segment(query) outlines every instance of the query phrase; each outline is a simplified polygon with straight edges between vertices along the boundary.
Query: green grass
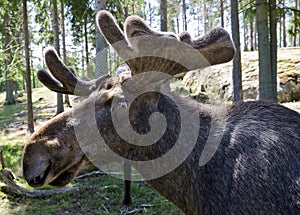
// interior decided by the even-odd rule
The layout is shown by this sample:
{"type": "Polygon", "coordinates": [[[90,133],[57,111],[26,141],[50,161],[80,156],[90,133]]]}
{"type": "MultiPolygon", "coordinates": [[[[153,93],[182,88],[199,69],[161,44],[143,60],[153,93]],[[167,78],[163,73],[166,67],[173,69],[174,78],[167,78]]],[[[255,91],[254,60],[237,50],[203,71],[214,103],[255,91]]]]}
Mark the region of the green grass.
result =
{"type": "MultiPolygon", "coordinates": [[[[104,174],[74,180],[68,187],[79,187],[78,191],[47,197],[32,198],[21,196],[16,196],[8,195],[0,191],[0,214],[5,215],[10,215],[14,214],[23,215],[74,214],[94,214],[183,214],[175,206],[144,182],[132,182],[132,192],[133,204],[129,207],[122,206],[120,203],[123,195],[123,181],[114,177],[104,174]]],[[[24,144],[30,135],[26,130],[26,122],[27,118],[26,107],[26,93],[22,97],[18,98],[19,104],[7,106],[2,103],[0,105],[0,147],[3,151],[7,167],[13,171],[17,179],[17,183],[24,188],[31,189],[22,176],[21,159],[24,144]]],[[[40,88],[33,91],[33,99],[34,117],[37,123],[51,118],[55,113],[55,94],[44,88],[40,88]]],[[[4,93],[0,93],[0,101],[5,101],[5,97],[4,93]]],[[[43,189],[52,189],[50,186],[43,189]]]]}

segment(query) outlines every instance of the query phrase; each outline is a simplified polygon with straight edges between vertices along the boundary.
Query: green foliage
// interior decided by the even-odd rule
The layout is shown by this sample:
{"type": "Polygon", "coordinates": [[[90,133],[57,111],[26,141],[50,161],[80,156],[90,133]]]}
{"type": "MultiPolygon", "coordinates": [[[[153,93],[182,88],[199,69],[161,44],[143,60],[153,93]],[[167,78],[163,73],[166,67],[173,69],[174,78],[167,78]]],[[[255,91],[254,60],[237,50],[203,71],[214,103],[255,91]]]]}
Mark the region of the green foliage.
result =
{"type": "Polygon", "coordinates": [[[83,28],[84,25],[89,25],[88,31],[89,29],[89,35],[94,35],[95,23],[95,17],[94,9],[92,6],[92,2],[87,0],[82,0],[84,1],[78,0],[75,1],[71,0],[65,0],[65,5],[67,9],[67,16],[69,19],[72,25],[71,29],[72,31],[72,35],[74,38],[74,42],[78,44],[80,43],[84,35],[83,28]]]}
{"type": "Polygon", "coordinates": [[[4,21],[0,23],[0,91],[3,91],[4,89],[6,78],[9,78],[15,81],[20,87],[22,78],[25,72],[25,66],[23,58],[23,50],[22,17],[22,11],[21,2],[17,0],[7,1],[5,0],[0,2],[0,19],[4,21]]]}
{"type": "Polygon", "coordinates": [[[44,43],[49,44],[53,44],[53,39],[54,41],[53,34],[51,28],[51,21],[50,6],[50,2],[47,0],[34,0],[33,3],[36,6],[34,7],[35,15],[34,20],[37,25],[38,23],[39,28],[35,33],[39,34],[38,35],[37,45],[38,44],[44,43]]]}

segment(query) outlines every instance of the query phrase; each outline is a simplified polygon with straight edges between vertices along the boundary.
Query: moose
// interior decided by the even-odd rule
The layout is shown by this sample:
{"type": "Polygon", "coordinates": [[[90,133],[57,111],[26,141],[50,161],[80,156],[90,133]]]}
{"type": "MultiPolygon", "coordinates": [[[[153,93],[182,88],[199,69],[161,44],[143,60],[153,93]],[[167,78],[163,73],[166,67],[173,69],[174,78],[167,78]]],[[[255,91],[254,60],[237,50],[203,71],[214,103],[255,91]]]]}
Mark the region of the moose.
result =
{"type": "Polygon", "coordinates": [[[126,158],[151,186],[182,210],[185,214],[251,214],[256,212],[262,214],[300,214],[300,114],[281,105],[262,100],[256,101],[238,102],[231,105],[215,105],[201,104],[188,98],[182,98],[169,88],[173,76],[179,76],[187,71],[230,61],[234,57],[235,50],[229,35],[225,30],[218,28],[193,41],[187,32],[177,35],[171,33],[159,32],[150,29],[141,18],[134,16],[127,17],[124,26],[124,34],[108,11],[100,11],[97,15],[97,25],[107,40],[125,61],[131,70],[131,75],[105,76],[89,81],[82,81],[75,76],[70,68],[63,64],[53,49],[49,48],[45,54],[46,63],[51,73],[41,69],[37,74],[41,82],[50,89],[56,92],[90,96],[73,109],[56,116],[34,133],[25,145],[22,160],[24,177],[31,186],[40,187],[49,184],[55,186],[64,186],[72,180],[82,165],[88,162],[105,163],[126,158]]]}

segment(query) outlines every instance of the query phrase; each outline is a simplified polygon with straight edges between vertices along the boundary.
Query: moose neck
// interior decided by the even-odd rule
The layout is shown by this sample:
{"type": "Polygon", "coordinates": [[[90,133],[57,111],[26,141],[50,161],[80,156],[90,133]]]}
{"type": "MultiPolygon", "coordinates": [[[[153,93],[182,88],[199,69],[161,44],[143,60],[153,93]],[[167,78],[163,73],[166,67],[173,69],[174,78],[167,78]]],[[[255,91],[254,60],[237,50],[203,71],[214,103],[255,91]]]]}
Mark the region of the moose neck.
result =
{"type": "MultiPolygon", "coordinates": [[[[152,186],[168,199],[178,206],[179,208],[183,209],[185,213],[192,214],[200,210],[197,208],[202,206],[198,199],[193,199],[195,195],[193,195],[198,185],[197,179],[193,177],[199,169],[199,160],[208,136],[210,127],[211,119],[210,110],[195,104],[192,106],[189,100],[176,100],[183,103],[184,107],[192,111],[197,112],[200,120],[200,124],[196,143],[194,143],[192,139],[187,139],[184,143],[191,146],[186,147],[193,147],[192,151],[186,159],[175,169],[171,170],[168,165],[173,162],[172,158],[165,167],[162,167],[164,164],[160,162],[160,167],[156,167],[156,170],[161,169],[166,171],[165,174],[147,181],[152,186]]],[[[132,150],[131,159],[139,159],[150,160],[162,157],[165,154],[171,150],[177,142],[181,131],[180,114],[175,103],[171,99],[166,96],[160,96],[156,111],[159,111],[166,117],[167,127],[164,134],[161,139],[154,144],[146,148],[137,147],[136,150],[132,150]]],[[[143,175],[149,176],[149,170],[145,167],[143,161],[139,164],[133,164],[138,171],[143,175]]],[[[174,155],[175,158],[176,159],[177,155],[174,155]]],[[[179,157],[179,152],[177,152],[179,157]]]]}
{"type": "MultiPolygon", "coordinates": [[[[130,108],[130,124],[136,132],[142,135],[153,130],[149,124],[149,118],[153,113],[158,112],[162,114],[166,120],[166,128],[161,138],[152,144],[145,146],[138,146],[133,143],[129,143],[123,140],[119,144],[109,143],[111,149],[120,155],[127,158],[132,161],[131,163],[150,184],[163,195],[178,206],[179,208],[184,209],[187,205],[191,205],[190,209],[195,212],[199,206],[199,202],[193,198],[193,193],[197,185],[193,182],[194,178],[192,177],[197,170],[193,167],[199,166],[199,159],[208,135],[211,121],[210,110],[204,108],[195,104],[190,105],[192,101],[182,99],[176,100],[181,102],[188,112],[195,112],[200,119],[201,124],[197,133],[196,143],[191,142],[187,139],[185,143],[192,145],[192,151],[183,162],[174,169],[168,170],[168,163],[173,163],[177,155],[173,155],[172,159],[168,161],[164,164],[160,163],[157,166],[153,165],[152,169],[144,166],[145,162],[155,160],[161,157],[172,149],[178,140],[181,129],[181,116],[176,103],[168,95],[164,95],[154,92],[144,94],[144,95],[136,99],[136,102],[133,102],[130,108]],[[166,168],[165,174],[162,174],[157,177],[151,170],[160,168],[163,172],[165,170],[161,168],[166,168]],[[196,201],[197,204],[193,205],[196,201]],[[166,167],[162,166],[166,164],[166,167]]],[[[112,130],[112,133],[117,132],[112,130]]],[[[121,140],[123,138],[117,138],[121,140]]]]}

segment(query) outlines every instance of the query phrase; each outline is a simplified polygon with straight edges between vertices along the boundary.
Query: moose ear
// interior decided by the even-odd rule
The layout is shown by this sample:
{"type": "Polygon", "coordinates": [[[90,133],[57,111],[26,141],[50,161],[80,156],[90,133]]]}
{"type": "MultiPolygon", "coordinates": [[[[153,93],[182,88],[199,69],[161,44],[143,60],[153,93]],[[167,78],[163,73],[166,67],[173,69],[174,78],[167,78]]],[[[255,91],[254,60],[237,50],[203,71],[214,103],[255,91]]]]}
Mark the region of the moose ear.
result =
{"type": "Polygon", "coordinates": [[[192,40],[190,34],[187,32],[181,32],[178,36],[180,41],[184,42],[188,44],[192,44],[192,40]]]}
{"type": "Polygon", "coordinates": [[[192,41],[192,46],[197,50],[208,60],[211,65],[214,65],[224,63],[229,61],[232,60],[235,54],[235,49],[231,39],[230,36],[227,31],[221,28],[216,28],[205,35],[192,41]]]}

